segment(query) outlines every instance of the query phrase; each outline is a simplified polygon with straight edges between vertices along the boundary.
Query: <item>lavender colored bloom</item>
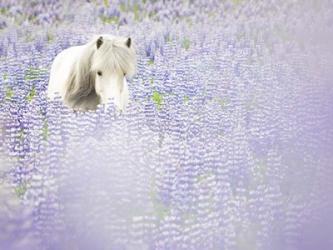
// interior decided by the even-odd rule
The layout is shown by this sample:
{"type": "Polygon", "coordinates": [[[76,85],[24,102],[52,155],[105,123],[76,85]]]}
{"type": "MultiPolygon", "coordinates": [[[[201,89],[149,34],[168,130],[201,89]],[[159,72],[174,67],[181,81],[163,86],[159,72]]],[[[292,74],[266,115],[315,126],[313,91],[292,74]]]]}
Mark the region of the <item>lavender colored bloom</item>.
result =
{"type": "Polygon", "coordinates": [[[332,156],[333,142],[333,94],[331,86],[333,61],[331,40],[333,7],[329,1],[307,2],[266,1],[261,3],[242,1],[85,1],[23,1],[3,0],[0,4],[0,97],[0,205],[0,248],[9,249],[284,249],[333,249],[333,243],[330,237],[333,214],[332,156]],[[130,104],[125,112],[120,114],[112,107],[106,111],[102,106],[95,112],[75,113],[65,107],[60,100],[51,102],[46,97],[49,69],[55,55],[68,47],[81,44],[98,32],[131,36],[138,52],[137,75],[129,82],[130,104]]]}

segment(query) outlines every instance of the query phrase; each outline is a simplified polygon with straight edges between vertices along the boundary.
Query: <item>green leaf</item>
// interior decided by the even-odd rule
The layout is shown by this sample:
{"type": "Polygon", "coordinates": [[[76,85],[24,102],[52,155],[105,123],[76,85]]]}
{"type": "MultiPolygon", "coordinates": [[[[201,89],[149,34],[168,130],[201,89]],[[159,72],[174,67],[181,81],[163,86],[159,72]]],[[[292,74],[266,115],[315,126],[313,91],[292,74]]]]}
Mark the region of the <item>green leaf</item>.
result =
{"type": "Polygon", "coordinates": [[[7,9],[5,8],[0,8],[0,15],[6,15],[7,11],[7,9]]]}
{"type": "Polygon", "coordinates": [[[211,172],[206,172],[208,173],[204,173],[198,176],[197,178],[197,182],[202,183],[204,183],[208,181],[210,177],[214,176],[215,175],[211,172]]]}
{"type": "Polygon", "coordinates": [[[108,9],[109,5],[109,0],[103,0],[103,2],[106,8],[107,7],[108,9]]]}
{"type": "Polygon", "coordinates": [[[24,79],[27,81],[35,80],[38,79],[41,74],[42,76],[42,74],[47,72],[47,69],[41,68],[34,68],[30,67],[25,73],[25,75],[24,79]]]}
{"type": "Polygon", "coordinates": [[[161,203],[157,201],[154,201],[153,204],[156,216],[158,218],[161,220],[163,220],[169,213],[170,215],[170,208],[167,207],[161,203]]]}
{"type": "Polygon", "coordinates": [[[21,196],[22,198],[27,190],[27,184],[25,183],[21,183],[23,184],[19,184],[15,189],[15,192],[17,196],[21,198],[21,196]]]}
{"type": "Polygon", "coordinates": [[[48,32],[47,33],[47,40],[48,42],[52,42],[54,39],[54,35],[52,33],[48,32]]]}
{"type": "Polygon", "coordinates": [[[243,0],[232,0],[232,2],[236,5],[240,4],[243,0]]]}
{"type": "Polygon", "coordinates": [[[139,19],[139,12],[140,14],[139,10],[139,6],[136,2],[133,7],[134,19],[134,20],[138,21],[139,19]]]}
{"type": "Polygon", "coordinates": [[[182,47],[186,50],[188,50],[190,46],[190,40],[188,38],[184,38],[182,42],[182,47]]]}
{"type": "Polygon", "coordinates": [[[150,59],[148,61],[148,65],[153,65],[154,64],[154,60],[150,59]]]}
{"type": "Polygon", "coordinates": [[[112,17],[100,16],[100,20],[101,19],[103,23],[108,24],[118,24],[119,22],[119,17],[115,16],[112,17]]]}
{"type": "Polygon", "coordinates": [[[155,10],[150,11],[148,13],[148,17],[151,18],[155,17],[157,13],[155,10]]]}
{"type": "Polygon", "coordinates": [[[162,105],[163,100],[163,96],[157,91],[154,91],[152,97],[152,99],[157,106],[158,110],[160,110],[162,105]]]}
{"type": "Polygon", "coordinates": [[[165,40],[167,41],[165,42],[171,42],[172,40],[172,36],[171,38],[170,34],[168,34],[165,40]]]}
{"type": "Polygon", "coordinates": [[[123,12],[127,12],[127,8],[125,3],[121,3],[119,6],[120,11],[123,12]]]}
{"type": "Polygon", "coordinates": [[[14,91],[10,88],[8,87],[6,90],[6,91],[5,95],[6,99],[11,99],[14,95],[14,91]]]}
{"type": "Polygon", "coordinates": [[[228,102],[226,99],[221,98],[217,97],[216,99],[217,103],[223,107],[223,108],[227,106],[228,102]]]}
{"type": "Polygon", "coordinates": [[[19,132],[18,137],[20,140],[23,140],[25,135],[24,131],[22,128],[19,132]]]}
{"type": "Polygon", "coordinates": [[[34,86],[33,86],[31,90],[27,96],[26,98],[28,102],[31,102],[36,95],[36,90],[34,86]]]}

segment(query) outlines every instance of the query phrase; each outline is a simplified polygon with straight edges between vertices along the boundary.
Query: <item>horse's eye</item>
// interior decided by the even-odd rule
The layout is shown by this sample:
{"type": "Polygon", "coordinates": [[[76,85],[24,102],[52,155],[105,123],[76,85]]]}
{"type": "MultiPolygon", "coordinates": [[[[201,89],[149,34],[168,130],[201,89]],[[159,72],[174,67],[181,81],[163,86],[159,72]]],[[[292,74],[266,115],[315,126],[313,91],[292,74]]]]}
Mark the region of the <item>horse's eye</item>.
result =
{"type": "Polygon", "coordinates": [[[96,73],[100,76],[102,76],[102,72],[100,71],[99,71],[96,73]]]}

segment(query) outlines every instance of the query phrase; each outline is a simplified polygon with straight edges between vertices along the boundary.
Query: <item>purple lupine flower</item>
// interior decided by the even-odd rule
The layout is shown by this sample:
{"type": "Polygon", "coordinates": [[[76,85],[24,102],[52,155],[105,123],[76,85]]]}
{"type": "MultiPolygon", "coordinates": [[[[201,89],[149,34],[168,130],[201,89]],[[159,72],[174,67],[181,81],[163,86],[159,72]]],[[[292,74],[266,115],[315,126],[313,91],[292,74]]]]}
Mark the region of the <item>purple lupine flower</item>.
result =
{"type": "Polygon", "coordinates": [[[332,48],[325,38],[330,37],[332,8],[328,3],[279,3],[279,9],[275,0],[257,4],[240,1],[175,1],[171,2],[149,1],[142,3],[121,0],[106,7],[101,0],[80,5],[75,1],[25,1],[2,0],[0,10],[6,23],[0,35],[0,135],[0,202],[5,205],[0,207],[0,246],[9,249],[89,249],[93,248],[140,249],[330,249],[332,244],[326,237],[333,230],[329,223],[332,216],[332,159],[333,125],[331,80],[332,48]],[[137,74],[129,84],[131,103],[126,112],[119,114],[114,108],[88,113],[74,113],[58,101],[50,102],[45,95],[48,79],[48,71],[55,55],[65,48],[83,43],[94,33],[129,34],[137,46],[138,60],[137,74]],[[117,27],[99,22],[100,15],[120,18],[117,27]],[[127,11],[120,11],[120,3],[127,11]],[[16,21],[25,25],[11,25],[16,21]],[[320,17],[313,21],[314,14],[320,17]]]}

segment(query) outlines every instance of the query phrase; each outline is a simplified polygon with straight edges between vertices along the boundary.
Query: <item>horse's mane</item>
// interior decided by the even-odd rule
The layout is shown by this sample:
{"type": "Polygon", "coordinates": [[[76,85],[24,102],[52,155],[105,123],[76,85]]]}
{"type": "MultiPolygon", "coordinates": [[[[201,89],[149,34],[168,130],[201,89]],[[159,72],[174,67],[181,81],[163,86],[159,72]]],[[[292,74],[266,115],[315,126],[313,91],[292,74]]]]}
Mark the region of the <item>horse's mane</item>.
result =
{"type": "Polygon", "coordinates": [[[131,78],[134,75],[136,62],[135,53],[133,47],[130,48],[126,47],[126,43],[123,38],[112,37],[112,39],[108,38],[108,36],[103,36],[103,43],[98,49],[96,46],[96,39],[86,44],[80,56],[72,68],[68,81],[68,86],[65,97],[65,102],[72,107],[79,109],[96,109],[96,106],[100,103],[100,98],[97,94],[95,88],[96,71],[100,69],[114,69],[115,72],[126,75],[131,78]]]}

